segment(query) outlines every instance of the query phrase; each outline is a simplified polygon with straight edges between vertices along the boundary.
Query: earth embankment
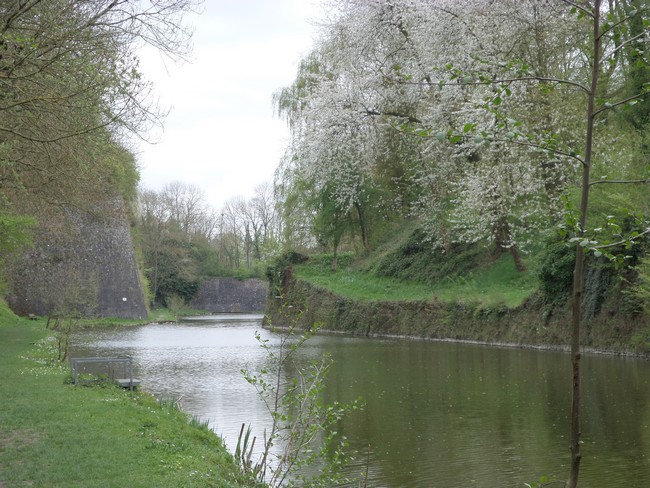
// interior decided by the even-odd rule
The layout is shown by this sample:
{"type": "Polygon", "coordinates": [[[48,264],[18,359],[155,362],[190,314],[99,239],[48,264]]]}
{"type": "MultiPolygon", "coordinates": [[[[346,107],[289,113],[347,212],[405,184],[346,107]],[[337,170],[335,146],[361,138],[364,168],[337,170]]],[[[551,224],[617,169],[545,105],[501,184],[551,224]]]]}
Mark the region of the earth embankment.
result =
{"type": "MultiPolygon", "coordinates": [[[[420,339],[476,341],[491,344],[505,344],[526,347],[546,347],[561,348],[569,344],[570,334],[569,306],[549,306],[532,297],[520,306],[512,308],[502,305],[484,305],[464,302],[460,299],[453,302],[432,301],[385,301],[353,300],[288,274],[289,279],[283,281],[281,294],[269,300],[267,314],[272,325],[284,325],[293,321],[306,328],[318,323],[322,330],[368,336],[397,336],[420,339]]],[[[618,312],[615,304],[606,304],[583,328],[582,344],[588,349],[613,353],[646,354],[647,332],[650,327],[648,317],[631,315],[618,312]]]]}

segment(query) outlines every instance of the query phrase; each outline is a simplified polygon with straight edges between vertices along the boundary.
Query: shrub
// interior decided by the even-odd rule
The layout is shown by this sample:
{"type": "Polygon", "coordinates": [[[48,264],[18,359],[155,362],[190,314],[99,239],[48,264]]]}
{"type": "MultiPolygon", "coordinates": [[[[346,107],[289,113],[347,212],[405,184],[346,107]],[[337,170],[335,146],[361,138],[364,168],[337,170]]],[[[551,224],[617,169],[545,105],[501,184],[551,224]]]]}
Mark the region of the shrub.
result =
{"type": "Polygon", "coordinates": [[[552,240],[547,243],[541,256],[538,274],[540,282],[540,288],[546,301],[551,303],[560,304],[567,301],[571,289],[575,262],[575,250],[573,246],[569,246],[565,241],[559,240],[552,240]]]}

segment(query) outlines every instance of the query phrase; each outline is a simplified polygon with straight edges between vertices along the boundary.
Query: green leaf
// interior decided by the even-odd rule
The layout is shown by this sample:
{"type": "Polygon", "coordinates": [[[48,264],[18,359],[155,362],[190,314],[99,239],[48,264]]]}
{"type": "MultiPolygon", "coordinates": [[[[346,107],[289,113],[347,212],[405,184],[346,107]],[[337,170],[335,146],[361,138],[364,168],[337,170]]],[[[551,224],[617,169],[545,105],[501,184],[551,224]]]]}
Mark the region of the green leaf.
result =
{"type": "Polygon", "coordinates": [[[502,99],[498,96],[494,98],[492,102],[493,104],[498,106],[499,105],[502,103],[502,99]]]}
{"type": "Polygon", "coordinates": [[[462,139],[463,139],[461,135],[454,135],[449,137],[449,141],[453,143],[458,143],[462,141],[462,139]]]}
{"type": "Polygon", "coordinates": [[[467,133],[474,129],[476,126],[477,125],[472,123],[468,123],[464,125],[463,130],[464,133],[467,133]]]}

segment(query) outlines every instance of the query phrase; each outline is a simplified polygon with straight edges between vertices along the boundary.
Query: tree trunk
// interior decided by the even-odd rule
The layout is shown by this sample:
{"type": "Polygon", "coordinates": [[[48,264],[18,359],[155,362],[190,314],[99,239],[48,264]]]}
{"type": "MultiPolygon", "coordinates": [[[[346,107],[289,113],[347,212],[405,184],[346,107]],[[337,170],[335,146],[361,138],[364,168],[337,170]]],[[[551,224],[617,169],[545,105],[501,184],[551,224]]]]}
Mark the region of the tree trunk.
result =
{"type": "Polygon", "coordinates": [[[361,204],[357,202],[354,205],[357,211],[359,220],[360,230],[362,243],[363,247],[366,252],[370,252],[370,249],[368,233],[367,224],[365,216],[365,213],[361,204]]]}
{"type": "Polygon", "coordinates": [[[509,224],[506,217],[502,217],[499,223],[494,230],[494,234],[496,250],[499,255],[505,252],[509,252],[513,258],[514,264],[518,272],[523,272],[525,269],[520,253],[516,245],[513,241],[509,224]]]}
{"type": "Polygon", "coordinates": [[[443,241],[444,250],[448,256],[451,251],[451,241],[448,228],[445,221],[444,215],[442,211],[440,211],[438,216],[439,224],[439,229],[440,235],[443,241]]]}
{"type": "MultiPolygon", "coordinates": [[[[584,272],[584,249],[578,240],[574,271],[572,295],[572,325],[571,352],[572,374],[572,392],[570,434],[571,464],[569,478],[566,484],[566,488],[577,488],[581,457],[580,447],[581,439],[581,380],[580,361],[581,357],[580,344],[580,330],[582,322],[582,307],[584,272]]],[[[595,108],[595,100],[598,87],[601,49],[600,32],[600,12],[601,0],[594,0],[593,11],[593,60],[590,90],[588,94],[585,148],[585,157],[583,165],[579,224],[578,237],[584,237],[589,202],[590,178],[590,172],[592,161],[595,108]]]]}
{"type": "Polygon", "coordinates": [[[518,249],[516,245],[512,244],[510,248],[510,252],[513,258],[514,264],[518,272],[522,272],[526,270],[525,266],[522,261],[521,256],[518,249]]]}

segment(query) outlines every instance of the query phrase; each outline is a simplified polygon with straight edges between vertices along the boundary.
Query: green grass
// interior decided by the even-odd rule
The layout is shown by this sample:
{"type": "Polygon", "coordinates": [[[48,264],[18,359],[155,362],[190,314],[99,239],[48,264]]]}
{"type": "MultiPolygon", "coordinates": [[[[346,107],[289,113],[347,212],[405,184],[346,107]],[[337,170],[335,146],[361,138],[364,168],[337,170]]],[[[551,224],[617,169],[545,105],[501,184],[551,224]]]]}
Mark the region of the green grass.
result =
{"type": "Polygon", "coordinates": [[[338,272],[332,272],[329,265],[331,257],[322,255],[312,257],[309,261],[294,268],[296,276],[341,295],[358,300],[385,301],[415,301],[436,299],[447,302],[477,303],[487,305],[504,304],[511,307],[519,306],[537,287],[536,279],[530,271],[520,273],[515,270],[511,257],[504,255],[490,266],[482,268],[474,273],[439,281],[430,285],[412,281],[402,281],[394,278],[378,276],[372,273],[357,270],[355,266],[339,267],[338,272]]]}
{"type": "MultiPolygon", "coordinates": [[[[172,310],[167,308],[161,308],[150,311],[146,319],[136,320],[129,320],[117,318],[83,318],[75,321],[75,328],[79,328],[84,329],[97,327],[102,328],[120,327],[142,325],[150,323],[176,322],[179,317],[201,315],[209,314],[210,312],[205,310],[191,309],[172,310]]],[[[0,320],[2,320],[2,311],[0,307],[0,320]]]]}
{"type": "Polygon", "coordinates": [[[502,303],[510,307],[518,306],[538,288],[537,278],[529,271],[518,272],[513,265],[512,258],[508,255],[503,255],[492,266],[470,275],[447,280],[434,287],[433,293],[440,300],[449,302],[458,301],[491,305],[502,303]]]}
{"type": "Polygon", "coordinates": [[[31,321],[15,318],[0,304],[0,389],[3,398],[0,413],[0,486],[73,487],[226,487],[248,486],[240,479],[232,458],[214,432],[167,404],[160,405],[152,396],[142,392],[131,392],[111,385],[85,387],[68,384],[69,368],[53,360],[53,344],[42,320],[31,321]]]}

